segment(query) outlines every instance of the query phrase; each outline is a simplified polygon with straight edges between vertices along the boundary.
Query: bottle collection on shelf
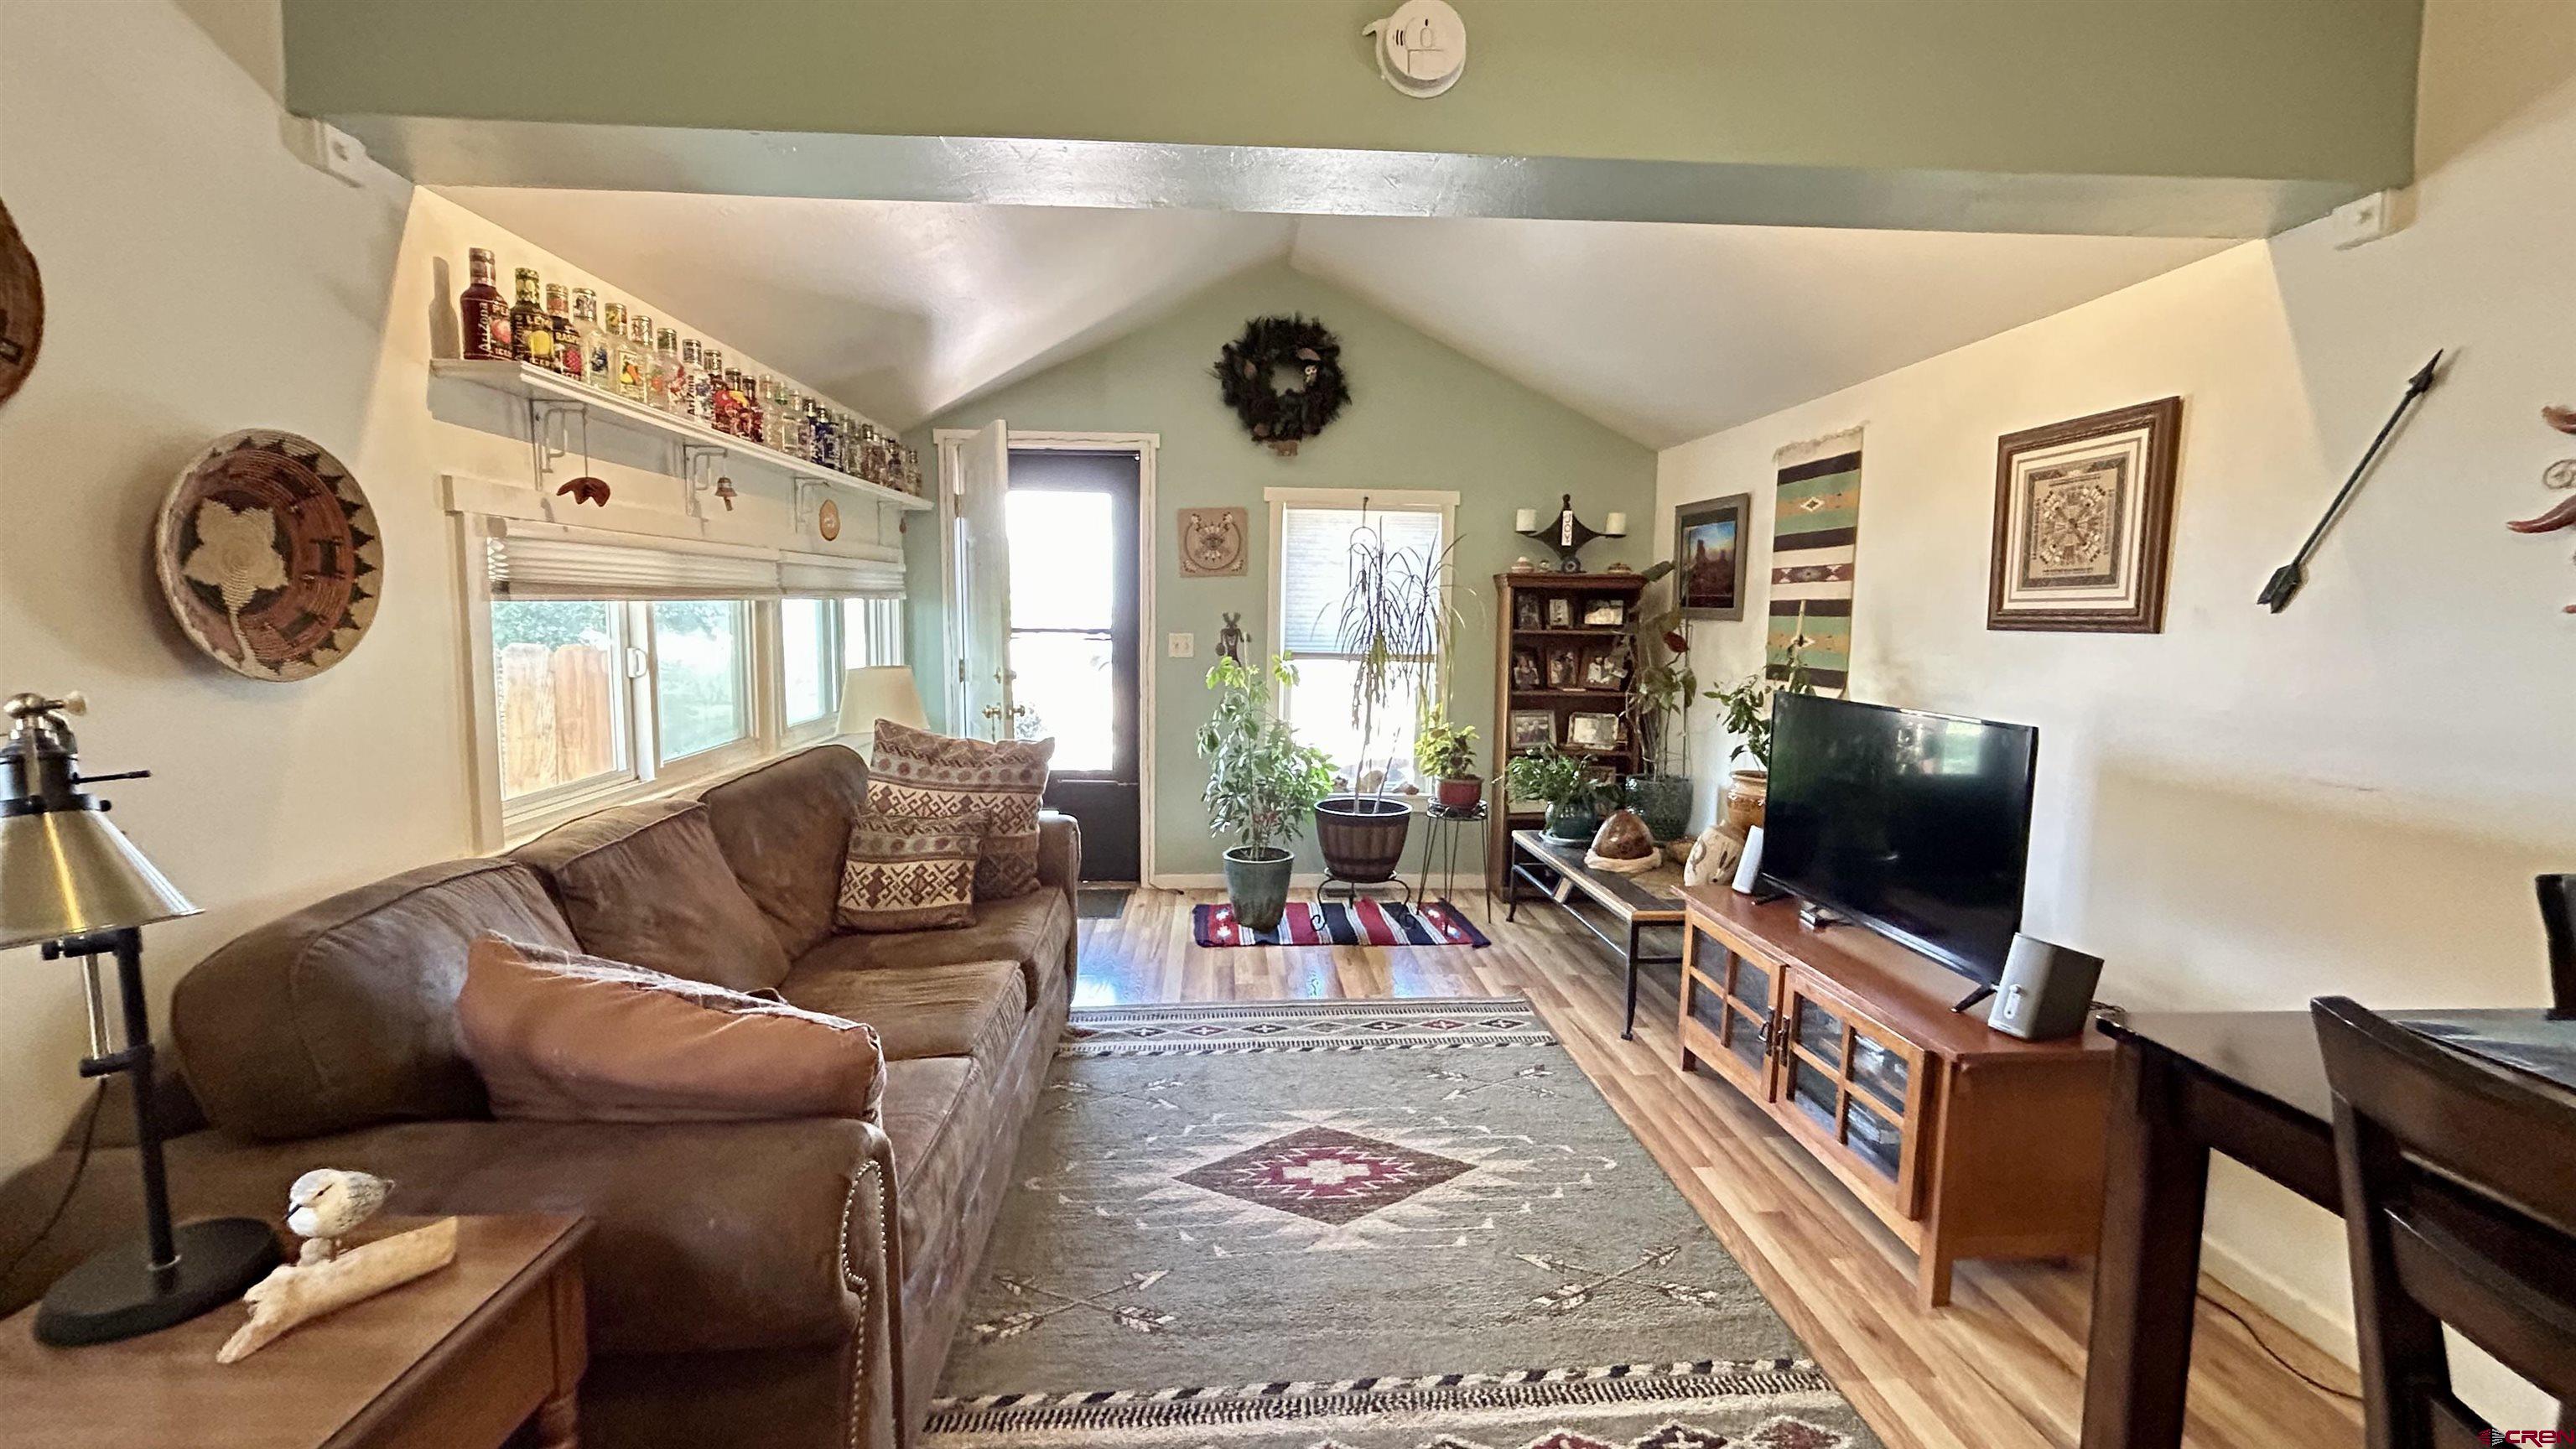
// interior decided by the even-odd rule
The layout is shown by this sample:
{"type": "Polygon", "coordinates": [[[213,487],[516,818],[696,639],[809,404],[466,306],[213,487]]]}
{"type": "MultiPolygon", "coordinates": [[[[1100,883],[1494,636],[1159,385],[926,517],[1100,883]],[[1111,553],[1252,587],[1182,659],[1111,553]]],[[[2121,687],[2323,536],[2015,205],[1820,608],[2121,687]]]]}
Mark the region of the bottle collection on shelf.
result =
{"type": "Polygon", "coordinates": [[[845,474],[918,496],[922,493],[918,453],[882,429],[763,374],[753,379],[725,366],[722,351],[693,337],[682,340],[672,327],[656,327],[651,316],[615,301],[601,306],[594,289],[543,283],[533,267],[515,270],[516,302],[505,304],[496,284],[496,263],[490,249],[470,250],[471,283],[460,296],[463,357],[470,360],[516,360],[845,474]]]}

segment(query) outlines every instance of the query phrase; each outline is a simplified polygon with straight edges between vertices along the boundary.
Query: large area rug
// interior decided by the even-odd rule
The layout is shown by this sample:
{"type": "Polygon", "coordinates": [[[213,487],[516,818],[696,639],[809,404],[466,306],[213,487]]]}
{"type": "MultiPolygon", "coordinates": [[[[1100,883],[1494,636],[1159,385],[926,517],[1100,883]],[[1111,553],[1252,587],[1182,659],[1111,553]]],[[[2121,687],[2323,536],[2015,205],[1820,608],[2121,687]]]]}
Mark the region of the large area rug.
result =
{"type": "Polygon", "coordinates": [[[1081,1011],[1042,1096],[929,1424],[932,1449],[1115,1445],[1299,1449],[1876,1449],[1859,1418],[1523,999],[1235,1004],[1081,1011]]]}

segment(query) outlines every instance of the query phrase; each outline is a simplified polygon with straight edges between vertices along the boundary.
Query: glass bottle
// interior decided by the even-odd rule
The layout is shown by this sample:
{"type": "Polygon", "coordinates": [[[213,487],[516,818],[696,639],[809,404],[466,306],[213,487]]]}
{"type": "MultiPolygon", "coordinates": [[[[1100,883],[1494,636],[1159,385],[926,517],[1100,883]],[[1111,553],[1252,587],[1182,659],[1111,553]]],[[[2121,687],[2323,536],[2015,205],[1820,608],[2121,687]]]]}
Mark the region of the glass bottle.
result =
{"type": "Polygon", "coordinates": [[[797,418],[797,434],[795,452],[809,462],[816,460],[815,400],[809,396],[802,399],[797,418]]]}
{"type": "Polygon", "coordinates": [[[521,267],[515,273],[517,298],[510,312],[511,355],[518,361],[552,370],[555,366],[554,332],[542,302],[541,281],[536,269],[521,267]]]}
{"type": "Polygon", "coordinates": [[[600,344],[606,353],[597,383],[605,391],[623,394],[629,320],[626,308],[622,303],[609,302],[603,305],[600,344]]]}
{"type": "Polygon", "coordinates": [[[651,318],[647,314],[629,311],[624,341],[619,351],[617,389],[620,395],[640,404],[649,400],[649,382],[653,366],[651,318]]]}
{"type": "Polygon", "coordinates": [[[725,387],[725,370],[721,350],[709,345],[702,354],[707,390],[707,424],[720,432],[731,432],[733,428],[733,409],[725,387]]]}
{"type": "Polygon", "coordinates": [[[611,369],[613,362],[612,349],[601,323],[600,308],[596,291],[590,288],[577,288],[572,295],[572,312],[576,342],[583,355],[582,379],[593,388],[608,389],[613,387],[611,369]]]}
{"type": "Polygon", "coordinates": [[[657,330],[655,338],[655,364],[648,390],[649,405],[666,412],[681,413],[685,406],[685,391],[676,330],[667,326],[657,330]]]}
{"type": "Polygon", "coordinates": [[[838,431],[834,424],[832,413],[828,409],[818,406],[813,417],[815,460],[818,465],[838,471],[844,471],[841,466],[841,448],[838,431]]]}
{"type": "Polygon", "coordinates": [[[508,308],[495,284],[496,266],[494,254],[490,249],[474,248],[469,251],[470,285],[459,294],[461,333],[460,357],[471,360],[509,359],[513,355],[508,308]]]}
{"type": "Polygon", "coordinates": [[[703,423],[708,419],[707,405],[709,394],[703,359],[703,346],[699,338],[684,338],[681,344],[680,412],[692,421],[703,423]]]}
{"type": "Polygon", "coordinates": [[[555,365],[558,372],[575,381],[581,380],[585,374],[587,352],[579,341],[571,309],[569,288],[558,283],[546,285],[545,294],[549,324],[555,338],[555,365]]]}

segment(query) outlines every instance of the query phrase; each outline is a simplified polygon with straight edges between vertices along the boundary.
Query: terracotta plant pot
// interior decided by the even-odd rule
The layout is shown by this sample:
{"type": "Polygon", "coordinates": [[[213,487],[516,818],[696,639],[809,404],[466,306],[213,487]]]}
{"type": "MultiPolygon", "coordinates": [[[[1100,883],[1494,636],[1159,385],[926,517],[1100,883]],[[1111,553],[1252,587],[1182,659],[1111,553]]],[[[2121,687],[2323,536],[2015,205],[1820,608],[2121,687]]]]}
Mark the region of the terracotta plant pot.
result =
{"type": "Polygon", "coordinates": [[[1325,798],[1316,807],[1317,838],[1328,872],[1339,881],[1361,884],[1381,883],[1394,877],[1413,815],[1410,806],[1402,799],[1363,795],[1338,795],[1325,798]]]}
{"type": "Polygon", "coordinates": [[[1455,778],[1441,778],[1436,784],[1436,799],[1441,806],[1457,811],[1472,811],[1482,799],[1484,783],[1480,776],[1469,775],[1455,778]]]}
{"type": "Polygon", "coordinates": [[[1725,823],[1740,834],[1764,823],[1767,801],[1768,771],[1758,770],[1738,770],[1732,772],[1724,798],[1726,812],[1725,823]]]}
{"type": "Polygon", "coordinates": [[[1228,894],[1237,921],[1246,929],[1257,931],[1275,930],[1283,914],[1289,890],[1293,863],[1293,853],[1277,847],[1237,846],[1224,851],[1224,871],[1228,894]]]}

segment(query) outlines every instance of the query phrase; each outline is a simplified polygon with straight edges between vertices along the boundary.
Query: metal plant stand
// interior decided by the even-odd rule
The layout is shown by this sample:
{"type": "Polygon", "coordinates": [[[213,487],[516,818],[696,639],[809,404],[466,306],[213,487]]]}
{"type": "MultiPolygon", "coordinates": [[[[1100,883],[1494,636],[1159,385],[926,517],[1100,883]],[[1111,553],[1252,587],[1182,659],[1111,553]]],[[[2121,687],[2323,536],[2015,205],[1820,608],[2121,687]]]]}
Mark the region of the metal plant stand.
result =
{"type": "Polygon", "coordinates": [[[1435,857],[1440,860],[1443,888],[1438,900],[1449,902],[1454,894],[1458,852],[1463,837],[1472,833],[1463,827],[1485,821],[1489,815],[1488,805],[1481,799],[1467,810],[1433,803],[1424,813],[1424,843],[1414,898],[1418,902],[1434,898],[1428,896],[1428,881],[1435,857]]]}

